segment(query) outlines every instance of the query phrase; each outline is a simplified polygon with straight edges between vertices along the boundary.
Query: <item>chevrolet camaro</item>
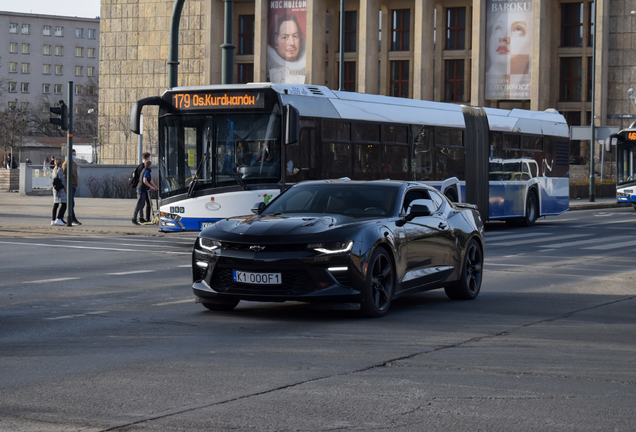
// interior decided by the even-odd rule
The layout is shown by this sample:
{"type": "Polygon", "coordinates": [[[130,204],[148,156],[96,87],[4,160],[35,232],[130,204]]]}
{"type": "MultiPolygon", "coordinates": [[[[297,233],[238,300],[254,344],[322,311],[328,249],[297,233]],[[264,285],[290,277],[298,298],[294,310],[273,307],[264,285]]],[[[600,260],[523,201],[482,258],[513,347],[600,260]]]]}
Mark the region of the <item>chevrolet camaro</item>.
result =
{"type": "Polygon", "coordinates": [[[475,206],[451,202],[437,190],[421,183],[405,181],[372,181],[322,180],[300,183],[288,189],[266,206],[262,202],[252,215],[224,219],[205,229],[198,236],[192,253],[193,290],[198,302],[210,310],[232,310],[241,300],[273,302],[292,301],[357,303],[365,316],[376,317],[386,314],[393,299],[422,291],[443,288],[450,299],[467,300],[476,298],[481,288],[484,252],[483,223],[475,206]]]}

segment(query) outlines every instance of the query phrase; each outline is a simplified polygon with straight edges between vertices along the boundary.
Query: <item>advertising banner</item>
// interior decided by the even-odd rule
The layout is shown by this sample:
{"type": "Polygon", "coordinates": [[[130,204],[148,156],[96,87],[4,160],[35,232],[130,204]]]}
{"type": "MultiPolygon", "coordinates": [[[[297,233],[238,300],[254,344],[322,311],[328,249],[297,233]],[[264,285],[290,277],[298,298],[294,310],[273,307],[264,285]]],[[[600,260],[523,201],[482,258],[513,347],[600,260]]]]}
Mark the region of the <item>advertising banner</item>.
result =
{"type": "Polygon", "coordinates": [[[305,84],[306,68],[306,52],[305,48],[306,36],[306,0],[273,0],[268,2],[268,36],[267,59],[267,74],[270,82],[275,83],[305,84]]]}
{"type": "Polygon", "coordinates": [[[488,0],[487,7],[486,74],[485,99],[506,99],[510,100],[531,99],[531,66],[532,28],[532,0],[488,0]]]}

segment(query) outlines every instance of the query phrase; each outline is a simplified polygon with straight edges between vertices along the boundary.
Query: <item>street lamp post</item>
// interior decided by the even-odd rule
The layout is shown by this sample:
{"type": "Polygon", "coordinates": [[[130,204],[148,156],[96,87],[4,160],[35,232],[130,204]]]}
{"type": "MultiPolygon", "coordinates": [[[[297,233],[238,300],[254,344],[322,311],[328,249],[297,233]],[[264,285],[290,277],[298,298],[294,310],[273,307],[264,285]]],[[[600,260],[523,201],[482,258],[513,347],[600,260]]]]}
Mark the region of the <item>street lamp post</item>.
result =
{"type": "Polygon", "coordinates": [[[591,73],[592,77],[591,106],[591,123],[590,127],[591,131],[590,154],[590,168],[589,191],[589,202],[595,202],[595,175],[594,171],[595,145],[595,89],[596,85],[595,78],[596,67],[595,60],[596,54],[597,30],[598,26],[597,15],[598,5],[594,2],[594,23],[592,63],[592,69],[591,73]]]}

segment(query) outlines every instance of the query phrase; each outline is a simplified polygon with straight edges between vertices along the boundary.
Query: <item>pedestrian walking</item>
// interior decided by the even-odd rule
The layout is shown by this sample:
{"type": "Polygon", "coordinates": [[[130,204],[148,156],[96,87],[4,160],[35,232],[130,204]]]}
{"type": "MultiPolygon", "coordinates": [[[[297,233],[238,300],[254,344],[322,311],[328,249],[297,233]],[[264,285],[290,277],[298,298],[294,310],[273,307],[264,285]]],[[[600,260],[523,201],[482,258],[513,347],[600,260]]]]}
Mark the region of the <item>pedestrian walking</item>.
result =
{"type": "MultiPolygon", "coordinates": [[[[73,205],[71,209],[72,211],[72,225],[76,226],[81,224],[77,219],[75,215],[75,197],[78,185],[78,174],[77,165],[74,161],[76,157],[76,151],[74,148],[72,151],[72,194],[71,198],[73,201],[73,205]]],[[[68,161],[64,161],[62,167],[65,178],[67,178],[67,171],[68,161]]]]}
{"type": "MultiPolygon", "coordinates": [[[[146,162],[151,161],[151,154],[148,152],[144,152],[142,155],[142,162],[136,168],[133,175],[132,182],[131,186],[137,189],[139,182],[141,179],[141,175],[145,167],[146,162]]],[[[150,221],[151,206],[150,197],[150,193],[147,193],[144,195],[146,199],[145,206],[146,209],[145,214],[146,216],[144,220],[143,215],[144,214],[140,214],[139,223],[145,223],[150,221]]]]}
{"type": "Polygon", "coordinates": [[[133,224],[139,225],[140,223],[137,219],[138,215],[142,216],[143,209],[147,201],[149,202],[149,191],[153,191],[157,190],[157,187],[153,181],[151,175],[151,167],[152,163],[149,159],[145,163],[145,170],[141,173],[137,188],[137,196],[138,200],[132,220],[133,224]]]}
{"type": "Polygon", "coordinates": [[[55,165],[51,177],[53,181],[53,195],[54,203],[52,213],[51,225],[55,225],[64,226],[66,223],[63,218],[67,205],[66,184],[62,168],[62,158],[58,158],[54,160],[55,165]]]}

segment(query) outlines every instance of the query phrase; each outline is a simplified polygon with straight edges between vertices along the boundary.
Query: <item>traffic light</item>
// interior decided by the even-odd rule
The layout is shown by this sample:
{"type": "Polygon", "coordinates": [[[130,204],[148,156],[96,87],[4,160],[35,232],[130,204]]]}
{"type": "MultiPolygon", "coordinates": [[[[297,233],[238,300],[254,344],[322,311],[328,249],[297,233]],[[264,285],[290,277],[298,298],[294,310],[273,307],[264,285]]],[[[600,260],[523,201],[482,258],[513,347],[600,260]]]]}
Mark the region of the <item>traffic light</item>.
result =
{"type": "Polygon", "coordinates": [[[66,105],[63,100],[60,100],[60,106],[56,107],[50,107],[50,112],[56,115],[60,115],[60,117],[50,117],[50,123],[54,124],[59,125],[62,130],[68,130],[68,110],[66,105]]]}

